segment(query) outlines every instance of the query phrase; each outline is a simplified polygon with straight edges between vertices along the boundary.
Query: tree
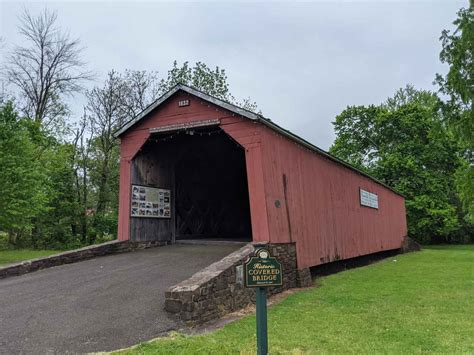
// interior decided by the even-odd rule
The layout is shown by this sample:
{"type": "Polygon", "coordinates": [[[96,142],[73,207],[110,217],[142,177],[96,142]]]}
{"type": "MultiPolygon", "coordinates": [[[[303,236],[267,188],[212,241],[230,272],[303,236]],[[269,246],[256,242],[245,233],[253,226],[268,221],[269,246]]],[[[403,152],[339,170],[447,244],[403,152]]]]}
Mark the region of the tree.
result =
{"type": "Polygon", "coordinates": [[[128,118],[129,108],[126,104],[129,91],[121,75],[114,71],[110,71],[108,75],[104,86],[101,88],[96,87],[87,93],[88,102],[86,108],[86,114],[90,121],[90,125],[94,135],[92,140],[93,157],[95,161],[95,177],[98,189],[97,198],[96,213],[99,214],[106,212],[110,198],[109,183],[118,161],[117,143],[113,134],[118,127],[120,127],[128,118]]]}
{"type": "Polygon", "coordinates": [[[379,106],[360,107],[349,107],[336,117],[334,125],[337,138],[330,150],[332,154],[357,166],[405,195],[408,219],[409,235],[421,242],[431,242],[452,241],[458,238],[457,232],[462,228],[459,219],[456,191],[454,187],[455,171],[461,165],[460,150],[457,140],[445,126],[439,107],[439,100],[435,94],[425,91],[418,91],[409,86],[398,91],[395,96],[379,106]]]}
{"type": "Polygon", "coordinates": [[[90,182],[89,173],[91,146],[93,133],[88,122],[86,113],[85,113],[77,129],[75,130],[72,144],[73,148],[73,153],[71,159],[71,163],[74,176],[76,197],[77,199],[79,219],[79,232],[81,236],[81,240],[83,244],[87,244],[88,227],[87,218],[90,205],[89,198],[90,182]]]}
{"type": "Polygon", "coordinates": [[[363,106],[352,106],[348,107],[338,116],[333,124],[337,137],[329,151],[335,155],[349,162],[356,167],[364,171],[368,172],[372,170],[378,159],[379,142],[376,140],[380,139],[374,133],[375,126],[378,116],[385,111],[382,107],[377,107],[373,105],[367,107],[363,106]]]}
{"type": "Polygon", "coordinates": [[[91,79],[91,73],[85,70],[85,64],[81,59],[81,49],[79,40],[70,38],[66,32],[62,31],[56,26],[57,14],[46,9],[41,14],[35,17],[26,9],[20,19],[19,32],[27,41],[27,46],[16,46],[9,57],[5,72],[5,76],[8,82],[15,86],[18,91],[18,101],[24,115],[30,119],[40,123],[46,128],[52,128],[56,121],[67,114],[68,109],[64,100],[66,96],[73,94],[81,90],[84,81],[91,79]]]}
{"type": "Polygon", "coordinates": [[[129,118],[133,118],[143,111],[149,105],[159,97],[160,85],[158,78],[158,73],[155,71],[149,72],[137,70],[126,70],[121,80],[122,80],[125,87],[125,92],[123,104],[129,118]]]}
{"type": "Polygon", "coordinates": [[[69,143],[65,144],[51,137],[45,136],[42,139],[50,141],[45,149],[45,143],[41,141],[38,145],[42,155],[38,158],[40,165],[40,170],[47,177],[43,183],[43,188],[46,193],[46,206],[44,210],[34,216],[34,222],[31,237],[31,246],[34,248],[56,248],[77,246],[74,240],[77,234],[77,227],[79,223],[79,219],[78,212],[79,208],[76,197],[74,174],[71,164],[74,147],[69,143]]]}
{"type": "Polygon", "coordinates": [[[167,78],[160,81],[160,86],[159,91],[160,95],[164,94],[177,84],[183,84],[194,88],[220,99],[230,102],[232,102],[234,99],[229,90],[229,85],[227,82],[227,76],[224,69],[217,67],[213,70],[211,69],[205,64],[201,62],[197,62],[192,68],[186,60],[181,67],[178,66],[177,61],[174,61],[172,69],[168,71],[167,78]]]}
{"type": "MultiPolygon", "coordinates": [[[[213,69],[209,68],[205,63],[200,62],[196,62],[192,68],[186,60],[180,68],[175,60],[172,69],[168,71],[166,79],[161,79],[158,92],[161,96],[177,84],[183,84],[194,88],[217,98],[234,104],[252,112],[257,112],[258,108],[257,104],[249,98],[244,99],[239,103],[230,92],[229,86],[225,69],[222,69],[217,66],[213,69]]],[[[260,110],[258,113],[261,114],[260,110]]]]}
{"type": "MultiPolygon", "coordinates": [[[[86,93],[88,100],[85,112],[92,134],[88,141],[89,148],[88,170],[82,172],[83,176],[89,174],[89,181],[95,191],[95,205],[92,226],[89,235],[92,242],[103,233],[115,232],[118,204],[119,155],[118,142],[114,136],[114,132],[128,120],[132,118],[148,106],[156,97],[158,84],[155,73],[127,70],[124,75],[112,70],[108,75],[103,87],[96,87],[86,93]]],[[[83,197],[87,196],[83,192],[83,197]]]]}
{"type": "Polygon", "coordinates": [[[8,231],[10,244],[16,245],[20,237],[28,232],[31,225],[32,218],[44,210],[46,203],[46,192],[44,188],[45,177],[42,173],[38,162],[36,149],[30,138],[28,127],[25,121],[20,120],[10,101],[0,107],[0,197],[0,231],[8,231]]]}
{"type": "Polygon", "coordinates": [[[457,173],[457,185],[467,213],[466,219],[474,223],[474,111],[473,107],[474,95],[474,6],[472,0],[470,6],[459,10],[457,19],[453,22],[456,28],[453,32],[444,29],[441,36],[442,48],[440,55],[440,61],[449,65],[449,72],[444,76],[437,74],[436,79],[442,93],[448,96],[448,100],[444,103],[443,108],[448,122],[453,130],[462,142],[467,163],[463,164],[457,173]]]}

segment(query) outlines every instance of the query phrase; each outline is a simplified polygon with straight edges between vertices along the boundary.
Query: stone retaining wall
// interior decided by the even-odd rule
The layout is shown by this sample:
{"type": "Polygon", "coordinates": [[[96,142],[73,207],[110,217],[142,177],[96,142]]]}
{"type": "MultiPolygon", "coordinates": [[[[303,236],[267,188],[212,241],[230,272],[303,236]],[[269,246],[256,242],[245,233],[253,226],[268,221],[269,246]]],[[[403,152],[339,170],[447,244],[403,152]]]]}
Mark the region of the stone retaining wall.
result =
{"type": "Polygon", "coordinates": [[[166,245],[166,242],[154,241],[141,242],[125,241],[114,241],[94,245],[41,258],[34,259],[10,265],[4,267],[0,267],[0,279],[12,276],[16,276],[36,271],[42,269],[60,265],[78,262],[100,256],[119,253],[127,252],[159,246],[166,245]]]}
{"type": "Polygon", "coordinates": [[[410,237],[406,236],[403,241],[402,246],[400,250],[401,253],[406,253],[410,252],[419,251],[421,250],[421,245],[410,237]]]}
{"type": "MultiPolygon", "coordinates": [[[[227,313],[240,309],[251,303],[255,302],[255,290],[243,286],[237,279],[239,274],[238,270],[254,251],[254,246],[250,243],[240,249],[197,273],[190,278],[170,288],[165,294],[165,309],[177,318],[190,324],[199,324],[216,319],[227,313]]],[[[283,287],[272,287],[268,289],[269,294],[274,294],[290,288],[308,286],[312,285],[310,270],[298,270],[296,262],[296,248],[294,243],[288,244],[268,244],[271,254],[281,262],[283,271],[283,287]]]]}

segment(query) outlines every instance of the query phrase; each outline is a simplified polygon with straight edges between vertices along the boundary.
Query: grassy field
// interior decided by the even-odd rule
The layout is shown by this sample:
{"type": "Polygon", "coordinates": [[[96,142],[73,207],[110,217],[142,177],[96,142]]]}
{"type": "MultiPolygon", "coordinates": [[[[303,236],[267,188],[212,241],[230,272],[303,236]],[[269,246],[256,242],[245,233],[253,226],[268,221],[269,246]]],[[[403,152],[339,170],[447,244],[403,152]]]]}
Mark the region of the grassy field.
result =
{"type": "MultiPolygon", "coordinates": [[[[306,290],[289,297],[281,303],[272,307],[269,312],[269,354],[332,353],[474,353],[474,245],[468,246],[431,247],[417,253],[396,256],[375,264],[318,279],[316,283],[318,287],[306,290]]],[[[132,349],[119,352],[125,354],[250,354],[256,352],[255,316],[248,316],[210,334],[194,336],[187,336],[179,334],[144,344],[132,349]]]]}
{"type": "Polygon", "coordinates": [[[0,250],[0,266],[5,266],[8,264],[14,263],[27,260],[46,256],[56,254],[62,252],[55,250],[35,250],[22,249],[18,250],[0,250]]]}

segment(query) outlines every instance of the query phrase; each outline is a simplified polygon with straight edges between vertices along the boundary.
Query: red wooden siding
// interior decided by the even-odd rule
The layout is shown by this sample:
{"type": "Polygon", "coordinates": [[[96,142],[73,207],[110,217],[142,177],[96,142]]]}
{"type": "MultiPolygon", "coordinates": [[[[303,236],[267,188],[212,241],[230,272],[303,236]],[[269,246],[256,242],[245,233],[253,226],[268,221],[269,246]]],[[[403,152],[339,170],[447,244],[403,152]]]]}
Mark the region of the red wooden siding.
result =
{"type": "Polygon", "coordinates": [[[129,239],[130,220],[129,215],[130,205],[131,161],[149,137],[149,128],[220,118],[220,127],[245,149],[253,241],[295,242],[297,247],[298,267],[302,268],[400,247],[407,233],[404,198],[365,176],[313,152],[257,122],[249,120],[199,98],[180,91],[127,131],[121,137],[120,197],[118,239],[123,240],[129,239]],[[359,188],[378,194],[379,210],[359,206],[359,188]],[[190,106],[178,108],[178,100],[190,99],[190,106]],[[286,179],[286,195],[284,185],[286,179]]]}
{"type": "Polygon", "coordinates": [[[129,240],[130,219],[129,215],[130,207],[131,161],[149,137],[149,129],[168,125],[213,119],[220,119],[220,127],[236,141],[246,149],[246,160],[253,236],[255,240],[269,240],[268,228],[263,183],[262,159],[260,145],[260,125],[243,118],[237,117],[231,112],[184,93],[177,93],[160,107],[121,136],[120,188],[119,207],[118,240],[129,240]],[[185,107],[178,107],[178,101],[190,97],[190,105],[185,107]]]}
{"type": "Polygon", "coordinates": [[[265,195],[263,165],[263,159],[261,145],[261,139],[260,135],[261,129],[260,125],[254,122],[251,122],[245,119],[240,119],[236,122],[231,123],[227,121],[222,122],[221,127],[224,131],[245,148],[248,186],[252,228],[253,241],[270,241],[268,217],[267,219],[267,208],[265,200],[265,195]]]}
{"type": "Polygon", "coordinates": [[[317,154],[262,126],[263,167],[270,239],[273,242],[296,242],[299,268],[312,266],[340,259],[345,259],[384,250],[400,248],[403,237],[407,234],[404,198],[368,178],[317,154]],[[376,193],[379,199],[379,210],[360,206],[359,199],[359,188],[376,193]],[[287,202],[285,202],[283,175],[287,178],[287,202]],[[280,201],[280,208],[275,207],[275,200],[280,201]]]}

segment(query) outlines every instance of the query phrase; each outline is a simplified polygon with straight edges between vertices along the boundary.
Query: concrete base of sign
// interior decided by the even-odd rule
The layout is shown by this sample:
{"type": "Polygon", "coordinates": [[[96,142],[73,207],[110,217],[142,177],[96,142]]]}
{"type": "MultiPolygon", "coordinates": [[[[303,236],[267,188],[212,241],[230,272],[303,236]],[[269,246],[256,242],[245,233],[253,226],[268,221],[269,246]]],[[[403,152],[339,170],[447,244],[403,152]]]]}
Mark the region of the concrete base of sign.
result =
{"type": "MultiPolygon", "coordinates": [[[[190,324],[201,324],[218,318],[228,313],[238,310],[255,301],[255,290],[244,287],[242,273],[242,265],[254,251],[254,245],[248,244],[242,248],[195,274],[190,278],[170,288],[165,294],[165,309],[174,316],[190,324]]],[[[298,270],[296,262],[296,250],[294,242],[287,244],[269,244],[268,247],[272,255],[282,264],[283,274],[283,285],[279,287],[268,287],[268,295],[275,294],[291,288],[308,286],[312,285],[310,270],[298,270]]]]}

